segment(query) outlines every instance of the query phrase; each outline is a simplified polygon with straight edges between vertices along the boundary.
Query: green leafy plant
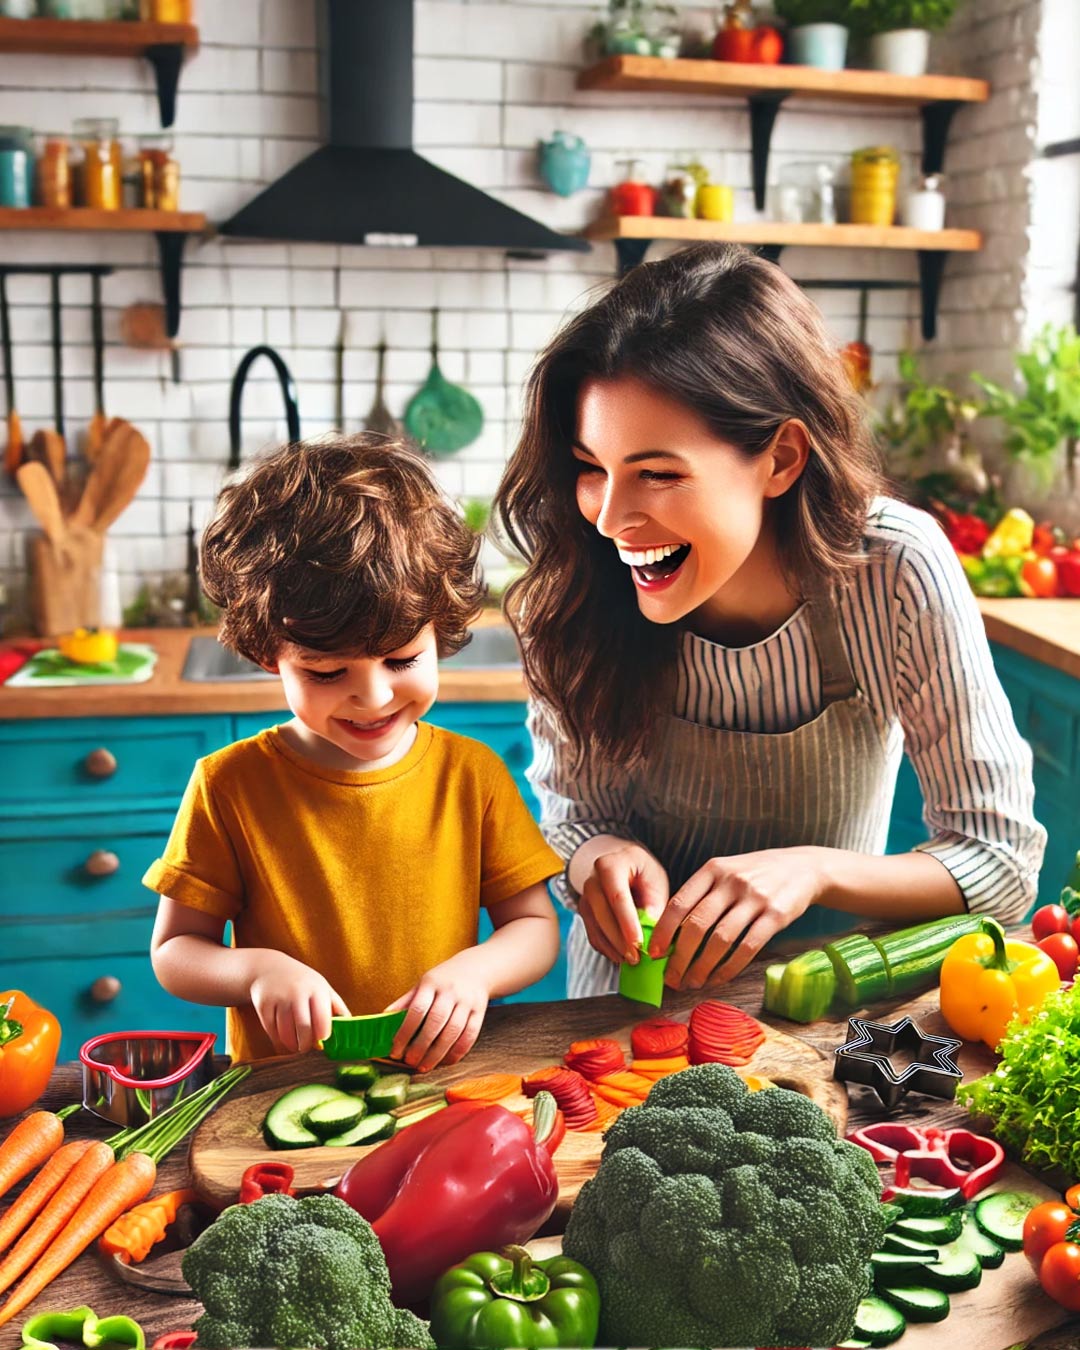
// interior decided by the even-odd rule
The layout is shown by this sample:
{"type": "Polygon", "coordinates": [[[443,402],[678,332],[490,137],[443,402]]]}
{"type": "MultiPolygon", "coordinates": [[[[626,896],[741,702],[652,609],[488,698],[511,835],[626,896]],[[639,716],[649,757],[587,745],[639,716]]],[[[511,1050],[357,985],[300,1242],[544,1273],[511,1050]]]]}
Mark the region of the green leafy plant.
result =
{"type": "Polygon", "coordinates": [[[1062,461],[1074,473],[1077,441],[1080,437],[1080,337],[1072,324],[1061,326],[1047,325],[1033,340],[1029,349],[1016,355],[1015,363],[1024,387],[1021,393],[1004,387],[975,373],[972,377],[987,396],[979,415],[1000,418],[1008,430],[1004,447],[1015,460],[1029,466],[1047,484],[1062,461]]]}
{"type": "Polygon", "coordinates": [[[465,524],[474,534],[484,534],[490,520],[491,504],[489,500],[482,498],[469,498],[462,501],[462,511],[465,524]]]}
{"type": "Polygon", "coordinates": [[[850,13],[853,7],[851,0],[774,0],[773,8],[778,18],[785,20],[789,27],[794,27],[817,23],[833,23],[849,26],[850,13]]]}
{"type": "Polygon", "coordinates": [[[887,471],[897,477],[912,478],[927,460],[938,460],[946,473],[961,486],[977,492],[986,488],[986,478],[978,453],[970,442],[969,430],[980,410],[973,400],[964,398],[944,384],[929,382],[922,377],[916,356],[904,351],[897,360],[904,391],[875,422],[875,435],[887,471]]]}
{"type": "Polygon", "coordinates": [[[958,0],[851,0],[848,6],[852,28],[861,34],[868,35],[906,29],[942,29],[950,23],[956,12],[958,0]]]}

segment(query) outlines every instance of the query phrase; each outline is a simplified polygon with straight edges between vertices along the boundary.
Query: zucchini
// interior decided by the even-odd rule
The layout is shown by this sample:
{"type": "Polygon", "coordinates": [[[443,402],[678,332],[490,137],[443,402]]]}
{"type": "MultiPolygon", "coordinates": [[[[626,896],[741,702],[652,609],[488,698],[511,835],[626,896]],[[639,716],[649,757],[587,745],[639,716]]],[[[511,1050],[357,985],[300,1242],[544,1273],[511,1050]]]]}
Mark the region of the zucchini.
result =
{"type": "Polygon", "coordinates": [[[903,1285],[897,1284],[884,1289],[884,1297],[897,1308],[911,1322],[937,1322],[947,1317],[950,1310],[949,1295],[943,1289],[917,1284],[903,1285]]]}
{"type": "Polygon", "coordinates": [[[927,1263],[937,1260],[939,1253],[939,1248],[918,1240],[907,1238],[890,1231],[885,1234],[882,1244],[882,1250],[886,1252],[893,1252],[919,1255],[927,1263]]]}
{"type": "Polygon", "coordinates": [[[324,1140],[325,1145],[338,1147],[372,1144],[387,1138],[395,1131],[395,1118],[385,1113],[373,1113],[365,1116],[350,1129],[340,1134],[324,1140]]]}
{"type": "Polygon", "coordinates": [[[364,1100],[349,1096],[344,1098],[337,1097],[318,1102],[303,1114],[302,1123],[322,1140],[341,1134],[356,1125],[367,1112],[364,1100]]]}
{"type": "Polygon", "coordinates": [[[890,997],[904,997],[928,987],[937,977],[948,950],[959,937],[980,931],[982,922],[976,914],[950,916],[904,929],[871,940],[881,954],[888,972],[890,984],[890,997]]]}
{"type": "Polygon", "coordinates": [[[897,1235],[941,1246],[955,1241],[961,1235],[963,1224],[962,1212],[954,1210],[942,1215],[922,1217],[905,1217],[892,1226],[892,1231],[897,1235]]]}
{"type": "Polygon", "coordinates": [[[994,1242],[1006,1251],[1020,1251],[1023,1246],[1023,1227],[1026,1216],[1039,1202],[1039,1198],[1027,1193],[1011,1191],[999,1191],[991,1194],[976,1202],[973,1213],[978,1228],[994,1242]]]}
{"type": "Polygon", "coordinates": [[[959,1239],[941,1249],[938,1261],[926,1265],[924,1269],[925,1282],[935,1287],[951,1292],[975,1288],[981,1283],[982,1267],[976,1254],[959,1239]]]}
{"type": "Polygon", "coordinates": [[[906,1331],[906,1320],[897,1307],[879,1296],[871,1295],[861,1300],[856,1311],[854,1334],[856,1340],[875,1347],[886,1346],[899,1339],[906,1331]]]}
{"type": "Polygon", "coordinates": [[[982,1232],[975,1220],[972,1206],[965,1212],[963,1228],[959,1242],[973,1252],[983,1268],[997,1269],[1004,1263],[1005,1251],[999,1244],[982,1232]]]}
{"type": "Polygon", "coordinates": [[[376,1112],[388,1112],[404,1104],[410,1080],[408,1075],[403,1073],[380,1076],[367,1092],[367,1102],[370,1110],[376,1112]]]}
{"type": "Polygon", "coordinates": [[[444,1098],[432,1102],[415,1110],[400,1118],[395,1118],[395,1131],[399,1131],[412,1125],[445,1108],[448,1104],[444,1098]]]}
{"type": "Polygon", "coordinates": [[[890,992],[889,972],[879,949],[863,934],[852,934],[826,944],[824,950],[832,965],[836,979],[834,1006],[846,1013],[888,997],[890,992]]]}
{"type": "Polygon", "coordinates": [[[869,1350],[872,1344],[870,1341],[855,1338],[851,1338],[839,1343],[835,1350],[869,1350]]]}
{"type": "Polygon", "coordinates": [[[445,1089],[433,1083],[417,1083],[407,1086],[405,1100],[407,1104],[428,1098],[445,1096],[445,1089]]]}
{"type": "Polygon", "coordinates": [[[903,1217],[936,1217],[962,1207],[966,1201],[962,1191],[959,1187],[934,1189],[919,1187],[898,1188],[894,1187],[888,1203],[899,1206],[904,1212],[903,1217]]]}
{"type": "Polygon", "coordinates": [[[291,1149],[317,1146],[323,1141],[303,1123],[305,1115],[321,1103],[343,1099],[355,1106],[355,1099],[329,1085],[313,1084],[299,1086],[286,1092],[273,1103],[264,1118],[263,1135],[268,1146],[273,1149],[291,1149]]]}
{"type": "Polygon", "coordinates": [[[921,1273],[928,1263],[927,1253],[900,1252],[883,1250],[871,1254],[870,1263],[876,1278],[878,1274],[888,1275],[904,1270],[913,1270],[921,1273]]]}
{"type": "Polygon", "coordinates": [[[772,995],[767,980],[764,1005],[766,1011],[793,1021],[808,1023],[819,1019],[828,1012],[836,992],[836,977],[832,963],[823,950],[814,949],[801,954],[782,967],[782,973],[774,980],[772,995]]]}
{"type": "Polygon", "coordinates": [[[380,1076],[379,1071],[372,1063],[364,1062],[342,1064],[337,1068],[335,1080],[336,1085],[339,1089],[353,1093],[360,1093],[366,1091],[380,1076]]]}

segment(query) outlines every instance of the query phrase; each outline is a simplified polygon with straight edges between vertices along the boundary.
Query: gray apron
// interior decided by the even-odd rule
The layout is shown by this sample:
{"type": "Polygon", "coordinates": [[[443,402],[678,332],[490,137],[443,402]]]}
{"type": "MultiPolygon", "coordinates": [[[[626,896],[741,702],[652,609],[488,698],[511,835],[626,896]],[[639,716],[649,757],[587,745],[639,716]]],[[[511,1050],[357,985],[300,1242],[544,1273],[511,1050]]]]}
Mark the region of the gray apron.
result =
{"type": "MultiPolygon", "coordinates": [[[[824,598],[809,602],[808,617],[821,668],[822,710],[813,720],[787,733],[767,734],[718,729],[669,715],[661,720],[646,768],[635,778],[629,819],[639,841],[658,857],[668,873],[672,893],[711,858],[809,844],[877,855],[884,853],[904,740],[898,720],[886,722],[858,691],[841,634],[835,600],[824,598]]],[[[590,946],[581,917],[575,915],[568,940],[568,996],[573,999],[616,990],[619,969],[590,946]]],[[[815,905],[778,936],[816,937],[852,928],[857,916],[815,905]]]]}

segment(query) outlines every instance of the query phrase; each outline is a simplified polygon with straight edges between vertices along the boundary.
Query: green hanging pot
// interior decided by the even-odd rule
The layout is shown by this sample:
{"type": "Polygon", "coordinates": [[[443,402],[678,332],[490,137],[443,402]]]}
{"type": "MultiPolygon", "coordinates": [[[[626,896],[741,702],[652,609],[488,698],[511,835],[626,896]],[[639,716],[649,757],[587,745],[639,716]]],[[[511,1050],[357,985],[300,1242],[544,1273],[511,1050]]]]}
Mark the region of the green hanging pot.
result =
{"type": "Polygon", "coordinates": [[[424,451],[437,456],[451,454],[474,442],[482,431],[484,418],[481,405],[467,390],[448,381],[439,369],[436,333],[438,310],[433,312],[432,366],[424,384],[408,403],[403,420],[405,428],[424,451]]]}

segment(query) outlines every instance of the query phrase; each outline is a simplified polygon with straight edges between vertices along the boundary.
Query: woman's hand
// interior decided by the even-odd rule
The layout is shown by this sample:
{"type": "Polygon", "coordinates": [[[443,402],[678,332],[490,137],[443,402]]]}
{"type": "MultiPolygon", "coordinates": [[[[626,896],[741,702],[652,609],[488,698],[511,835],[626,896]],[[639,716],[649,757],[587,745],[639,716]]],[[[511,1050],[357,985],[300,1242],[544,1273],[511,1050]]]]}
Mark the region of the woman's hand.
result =
{"type": "Polygon", "coordinates": [[[250,986],[250,1000],[264,1030],[277,1049],[287,1053],[305,1053],[331,1034],[331,1016],[349,1016],[349,1011],[343,1000],[320,973],[284,953],[267,951],[258,956],[255,975],[250,986]]]}
{"type": "Polygon", "coordinates": [[[639,906],[654,916],[660,914],[668,900],[669,884],[666,872],[658,860],[643,846],[629,841],[620,841],[611,848],[594,856],[591,869],[580,889],[579,909],[591,946],[614,963],[628,962],[635,965],[639,959],[638,948],[642,935],[636,910],[639,906]]]}
{"type": "Polygon", "coordinates": [[[817,850],[791,847],[711,859],[686,881],[665,907],[651,938],[650,954],[662,955],[674,939],[675,945],[667,968],[665,983],[674,989],[694,989],[726,983],[740,973],[776,933],[798,918],[822,894],[823,884],[817,850]]]}
{"type": "Polygon", "coordinates": [[[405,1019],[395,1036],[390,1054],[424,1073],[441,1063],[456,1064],[471,1048],[479,1034],[490,996],[490,986],[482,945],[467,949],[428,971],[415,986],[385,1008],[386,1013],[408,1008],[405,1019]]]}

